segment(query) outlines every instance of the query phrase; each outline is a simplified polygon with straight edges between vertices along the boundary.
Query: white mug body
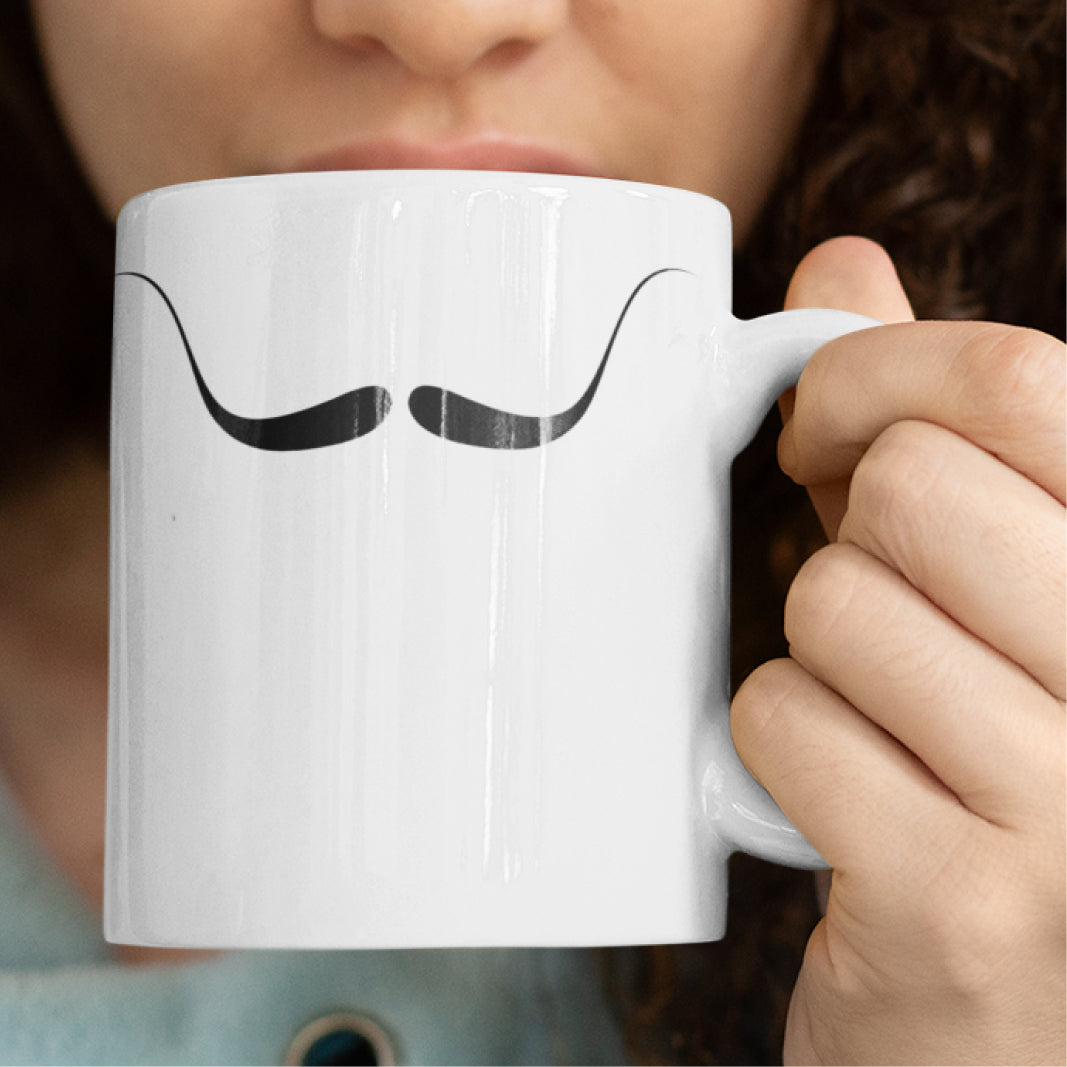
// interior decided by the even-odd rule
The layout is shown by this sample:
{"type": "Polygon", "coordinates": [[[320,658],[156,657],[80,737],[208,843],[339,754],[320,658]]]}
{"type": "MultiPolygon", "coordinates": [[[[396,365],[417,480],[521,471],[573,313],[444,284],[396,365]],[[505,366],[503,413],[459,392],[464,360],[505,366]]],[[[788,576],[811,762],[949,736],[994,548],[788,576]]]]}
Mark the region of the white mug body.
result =
{"type": "Polygon", "coordinates": [[[129,203],[119,220],[114,351],[111,674],[105,928],[110,940],[171,946],[379,947],[632,944],[711,940],[723,934],[729,840],[713,828],[717,768],[736,764],[728,733],[729,466],[754,423],[748,370],[730,311],[731,236],[727,209],[697,194],[630,183],[555,176],[422,171],[289,175],[198,183],[155,191],[129,203]]]}

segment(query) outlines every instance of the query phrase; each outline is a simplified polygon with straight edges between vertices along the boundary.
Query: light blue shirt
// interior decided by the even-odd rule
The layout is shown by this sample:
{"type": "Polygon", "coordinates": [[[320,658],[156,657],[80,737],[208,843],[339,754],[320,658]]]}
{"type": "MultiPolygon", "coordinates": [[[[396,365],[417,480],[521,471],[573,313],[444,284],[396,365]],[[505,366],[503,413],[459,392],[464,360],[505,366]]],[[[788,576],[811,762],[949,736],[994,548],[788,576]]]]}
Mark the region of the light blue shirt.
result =
{"type": "Polygon", "coordinates": [[[627,1063],[620,1037],[601,995],[593,952],[581,950],[468,950],[292,952],[240,951],[193,963],[131,967],[114,962],[97,920],[78,894],[36,846],[5,787],[0,782],[0,1064],[282,1064],[298,1032],[317,1019],[341,1011],[371,1018],[390,1038],[399,1064],[627,1063]]]}

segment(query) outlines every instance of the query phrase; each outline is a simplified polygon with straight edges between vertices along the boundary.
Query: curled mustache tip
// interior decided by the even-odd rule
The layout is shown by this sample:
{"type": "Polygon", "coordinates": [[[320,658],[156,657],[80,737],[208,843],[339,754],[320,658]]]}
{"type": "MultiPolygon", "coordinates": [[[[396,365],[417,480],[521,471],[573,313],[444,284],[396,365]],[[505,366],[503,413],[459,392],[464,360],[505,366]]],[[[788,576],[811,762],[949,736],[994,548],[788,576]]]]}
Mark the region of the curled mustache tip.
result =
{"type": "Polygon", "coordinates": [[[209,413],[218,426],[234,439],[245,445],[266,451],[303,451],[344,443],[365,435],[381,424],[391,409],[392,399],[387,389],[373,385],[361,387],[317,404],[281,415],[255,418],[239,415],[226,409],[215,397],[207,385],[193,354],[186,332],[175,307],[163,288],[147,274],[125,270],[116,276],[139,278],[153,288],[163,300],[177,329],[201,397],[209,413]]]}

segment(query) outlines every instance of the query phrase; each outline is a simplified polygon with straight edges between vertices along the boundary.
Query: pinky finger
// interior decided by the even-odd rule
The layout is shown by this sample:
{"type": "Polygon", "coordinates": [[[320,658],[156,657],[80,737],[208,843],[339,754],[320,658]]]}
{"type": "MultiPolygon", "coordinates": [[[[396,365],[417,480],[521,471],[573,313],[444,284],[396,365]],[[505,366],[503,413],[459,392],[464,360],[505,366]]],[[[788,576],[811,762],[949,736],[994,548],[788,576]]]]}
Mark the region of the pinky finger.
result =
{"type": "Polygon", "coordinates": [[[731,722],[737,752],[753,775],[760,781],[799,830],[835,869],[861,868],[876,878],[916,877],[915,856],[944,856],[968,821],[976,819],[949,790],[909,749],[791,659],[780,659],[761,666],[745,682],[733,700],[731,722]]]}

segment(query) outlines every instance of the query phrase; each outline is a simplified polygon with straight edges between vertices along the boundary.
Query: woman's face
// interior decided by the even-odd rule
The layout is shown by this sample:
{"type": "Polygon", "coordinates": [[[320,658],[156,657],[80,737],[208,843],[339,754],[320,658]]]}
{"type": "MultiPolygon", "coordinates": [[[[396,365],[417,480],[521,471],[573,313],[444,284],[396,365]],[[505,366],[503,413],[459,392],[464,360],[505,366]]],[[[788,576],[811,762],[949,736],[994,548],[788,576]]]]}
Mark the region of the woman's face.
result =
{"type": "Polygon", "coordinates": [[[729,204],[742,235],[758,212],[807,105],[831,19],[829,0],[164,0],[32,1],[41,47],[61,115],[99,199],[112,217],[130,196],[160,185],[204,178],[290,170],[433,166],[586,173],[683,187],[711,194],[729,204]]]}

